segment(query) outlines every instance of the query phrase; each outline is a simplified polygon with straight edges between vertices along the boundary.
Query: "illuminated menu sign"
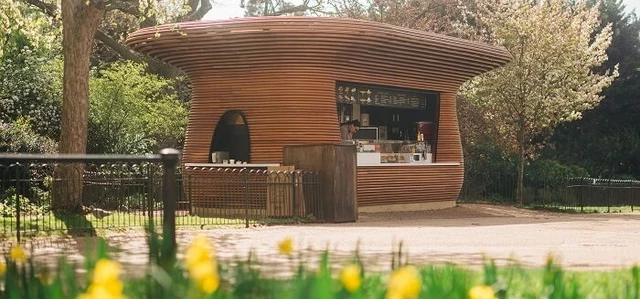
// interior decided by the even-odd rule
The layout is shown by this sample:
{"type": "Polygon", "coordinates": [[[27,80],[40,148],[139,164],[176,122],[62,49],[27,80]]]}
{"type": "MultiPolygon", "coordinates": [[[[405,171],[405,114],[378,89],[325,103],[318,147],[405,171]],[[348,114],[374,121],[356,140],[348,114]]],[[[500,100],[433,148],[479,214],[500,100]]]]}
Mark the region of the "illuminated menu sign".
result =
{"type": "Polygon", "coordinates": [[[426,101],[427,93],[408,90],[367,85],[343,82],[336,83],[336,101],[341,103],[356,104],[371,106],[392,107],[396,108],[415,109],[422,110],[426,109],[426,101]]]}

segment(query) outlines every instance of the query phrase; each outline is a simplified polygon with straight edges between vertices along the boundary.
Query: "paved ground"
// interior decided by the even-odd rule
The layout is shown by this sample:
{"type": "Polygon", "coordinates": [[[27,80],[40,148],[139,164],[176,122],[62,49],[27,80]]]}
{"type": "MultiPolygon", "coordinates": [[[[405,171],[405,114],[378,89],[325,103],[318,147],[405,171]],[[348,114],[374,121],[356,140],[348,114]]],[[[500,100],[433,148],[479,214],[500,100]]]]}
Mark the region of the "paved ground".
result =
{"type": "MultiPolygon", "coordinates": [[[[278,226],[193,230],[179,230],[178,241],[181,252],[193,237],[199,234],[206,235],[215,241],[220,258],[246,257],[252,250],[266,265],[281,266],[286,259],[277,255],[277,242],[287,237],[292,238],[303,259],[314,260],[319,252],[328,247],[334,259],[350,258],[356,248],[372,267],[387,268],[391,261],[391,252],[398,249],[398,243],[403,242],[403,250],[414,263],[428,262],[437,263],[449,262],[472,267],[481,265],[483,256],[495,259],[500,264],[515,262],[525,266],[535,267],[543,265],[548,255],[552,254],[563,266],[573,269],[611,269],[631,266],[640,262],[640,213],[630,214],[617,213],[605,214],[568,214],[526,210],[511,207],[474,204],[462,204],[457,207],[443,210],[422,212],[361,214],[358,223],[278,226]]],[[[72,261],[80,261],[89,244],[94,241],[90,238],[46,238],[33,241],[33,246],[36,259],[47,262],[65,253],[72,261]]],[[[143,233],[129,231],[120,233],[111,232],[106,237],[114,248],[118,259],[133,269],[138,269],[147,262],[147,248],[143,233]]]]}

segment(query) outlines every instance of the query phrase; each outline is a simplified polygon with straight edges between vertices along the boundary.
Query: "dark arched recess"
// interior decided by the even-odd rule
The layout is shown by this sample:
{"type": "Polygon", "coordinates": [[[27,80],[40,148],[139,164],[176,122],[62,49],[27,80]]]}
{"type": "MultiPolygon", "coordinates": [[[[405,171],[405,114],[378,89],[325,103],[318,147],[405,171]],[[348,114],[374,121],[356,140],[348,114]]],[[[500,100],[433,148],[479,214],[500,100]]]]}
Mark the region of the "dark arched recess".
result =
{"type": "MultiPolygon", "coordinates": [[[[244,161],[250,164],[250,136],[248,124],[245,115],[239,110],[229,110],[223,114],[215,128],[211,143],[210,152],[219,151],[224,151],[229,152],[229,158],[238,161],[244,161]]],[[[212,162],[211,157],[209,154],[209,162],[212,162]]]]}

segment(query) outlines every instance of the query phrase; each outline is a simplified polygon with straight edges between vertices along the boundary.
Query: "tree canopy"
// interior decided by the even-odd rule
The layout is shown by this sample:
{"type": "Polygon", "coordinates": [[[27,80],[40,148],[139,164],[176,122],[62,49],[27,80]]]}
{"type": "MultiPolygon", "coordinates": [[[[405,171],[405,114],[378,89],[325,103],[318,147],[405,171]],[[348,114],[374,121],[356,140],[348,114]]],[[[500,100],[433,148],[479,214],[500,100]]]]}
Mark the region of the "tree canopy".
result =
{"type": "Polygon", "coordinates": [[[497,6],[494,1],[479,1],[476,19],[479,25],[486,27],[487,39],[505,47],[513,55],[513,60],[505,66],[472,79],[461,90],[462,96],[483,108],[488,118],[494,123],[501,134],[503,143],[517,152],[520,156],[519,185],[521,192],[526,154],[532,156],[537,153],[537,146],[542,146],[558,124],[580,119],[583,111],[596,107],[602,98],[601,91],[610,85],[617,74],[617,65],[613,70],[598,72],[594,70],[607,60],[606,51],[610,44],[612,35],[611,24],[601,27],[598,7],[588,8],[585,2],[570,3],[560,0],[533,2],[526,0],[514,0],[497,6]]]}

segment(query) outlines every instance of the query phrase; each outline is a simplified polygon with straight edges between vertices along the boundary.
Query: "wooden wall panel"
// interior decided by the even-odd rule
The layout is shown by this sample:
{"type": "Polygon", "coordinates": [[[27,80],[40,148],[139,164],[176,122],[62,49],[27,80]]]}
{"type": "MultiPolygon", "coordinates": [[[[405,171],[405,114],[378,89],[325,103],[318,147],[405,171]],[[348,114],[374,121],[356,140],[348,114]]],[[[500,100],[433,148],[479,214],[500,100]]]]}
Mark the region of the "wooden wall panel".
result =
{"type": "Polygon", "coordinates": [[[442,92],[440,95],[440,108],[438,128],[437,162],[463,162],[463,156],[456,107],[456,97],[455,93],[449,92],[442,92]]]}
{"type": "Polygon", "coordinates": [[[437,165],[429,166],[391,166],[369,167],[357,167],[357,194],[359,207],[423,203],[438,201],[450,201],[456,199],[463,182],[455,178],[461,177],[463,166],[437,165]]]}
{"type": "Polygon", "coordinates": [[[268,17],[172,24],[142,29],[130,35],[126,42],[134,49],[179,67],[191,78],[193,95],[182,163],[207,163],[213,131],[224,111],[241,110],[245,115],[250,133],[252,163],[281,163],[283,146],[290,145],[336,143],[340,141],[336,104],[334,94],[336,81],[342,81],[435,91],[441,93],[436,162],[460,162],[460,166],[398,167],[358,167],[358,198],[360,206],[447,200],[455,200],[462,184],[463,160],[455,103],[455,93],[462,83],[472,77],[507,63],[511,58],[505,49],[451,37],[361,20],[300,17],[268,17]]]}

